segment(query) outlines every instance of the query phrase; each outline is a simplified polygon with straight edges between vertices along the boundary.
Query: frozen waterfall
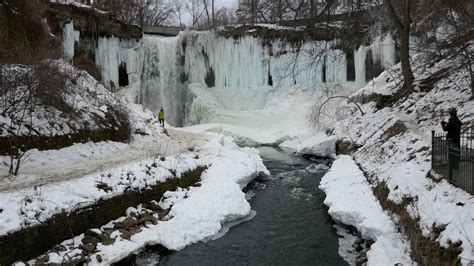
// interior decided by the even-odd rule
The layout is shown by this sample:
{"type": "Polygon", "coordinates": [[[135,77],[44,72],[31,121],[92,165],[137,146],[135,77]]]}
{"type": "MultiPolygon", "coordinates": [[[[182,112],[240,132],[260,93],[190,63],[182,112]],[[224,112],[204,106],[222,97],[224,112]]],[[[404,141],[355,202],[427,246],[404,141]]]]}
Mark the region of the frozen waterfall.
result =
{"type": "MultiPolygon", "coordinates": [[[[290,90],[310,92],[317,89],[321,90],[325,88],[339,89],[347,94],[363,86],[387,67],[395,64],[397,60],[395,43],[390,35],[376,38],[372,44],[347,51],[332,48],[335,43],[309,40],[299,46],[279,39],[265,40],[251,36],[242,36],[236,39],[223,37],[213,32],[200,32],[186,31],[175,37],[144,36],[141,40],[126,40],[113,37],[99,37],[94,48],[95,61],[101,71],[103,83],[111,89],[126,85],[133,95],[131,99],[156,113],[162,106],[167,114],[167,121],[172,125],[181,126],[187,123],[198,123],[197,119],[187,119],[197,110],[203,110],[204,106],[192,106],[194,100],[206,94],[205,101],[201,101],[204,105],[211,102],[213,106],[226,110],[246,111],[263,109],[266,105],[274,104],[280,100],[272,98],[293,94],[290,90]]],[[[73,58],[75,42],[79,41],[79,35],[70,23],[63,26],[63,47],[68,58],[73,58]]]]}
{"type": "Polygon", "coordinates": [[[184,95],[183,84],[180,79],[180,65],[178,61],[179,54],[178,52],[179,38],[175,37],[165,37],[145,36],[143,39],[143,68],[141,76],[141,85],[138,94],[138,103],[157,113],[161,107],[165,110],[167,122],[173,125],[183,125],[184,119],[184,95]]]}

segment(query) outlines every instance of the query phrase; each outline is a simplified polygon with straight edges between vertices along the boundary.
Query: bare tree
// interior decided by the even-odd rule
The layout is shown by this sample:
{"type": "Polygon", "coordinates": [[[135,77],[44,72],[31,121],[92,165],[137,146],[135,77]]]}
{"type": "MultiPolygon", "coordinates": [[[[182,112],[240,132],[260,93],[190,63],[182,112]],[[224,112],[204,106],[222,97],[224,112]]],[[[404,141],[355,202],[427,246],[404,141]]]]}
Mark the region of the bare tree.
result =
{"type": "Polygon", "coordinates": [[[390,19],[397,32],[400,44],[400,57],[404,82],[401,93],[403,95],[405,95],[411,91],[414,78],[410,62],[410,49],[409,45],[410,37],[410,29],[411,21],[410,12],[411,0],[402,0],[396,3],[400,6],[397,11],[394,4],[394,0],[384,0],[384,5],[390,19]]]}
{"type": "Polygon", "coordinates": [[[468,82],[470,84],[471,92],[474,98],[474,51],[472,48],[474,44],[474,2],[467,0],[452,1],[432,0],[419,0],[418,7],[415,13],[414,20],[416,24],[416,30],[414,33],[421,41],[417,48],[417,50],[426,55],[433,61],[448,59],[453,62],[451,65],[451,71],[462,69],[466,70],[468,82]],[[440,28],[448,29],[450,30],[439,30],[440,28]]]}
{"type": "Polygon", "coordinates": [[[466,1],[455,1],[452,5],[447,18],[448,23],[455,29],[453,38],[452,38],[445,44],[447,48],[451,48],[451,52],[452,56],[455,56],[460,59],[460,66],[465,68],[468,72],[470,78],[471,94],[471,99],[474,99],[474,51],[473,47],[474,43],[474,3],[466,1]]]}
{"type": "Polygon", "coordinates": [[[185,10],[190,14],[192,21],[192,26],[193,28],[197,28],[200,26],[199,23],[202,16],[204,12],[203,3],[202,5],[202,0],[189,0],[185,2],[185,10]]]}
{"type": "Polygon", "coordinates": [[[206,15],[208,27],[209,29],[214,28],[215,20],[214,0],[202,0],[203,2],[203,4],[206,15]],[[208,6],[211,5],[210,7],[208,6]],[[209,3],[210,2],[212,3],[209,3]]]}
{"type": "Polygon", "coordinates": [[[66,78],[64,74],[58,72],[57,68],[47,63],[26,66],[22,65],[3,65],[0,69],[0,104],[1,116],[6,118],[10,121],[7,130],[9,139],[7,153],[10,157],[10,165],[9,174],[17,175],[22,161],[29,148],[28,143],[30,135],[42,135],[35,128],[33,119],[34,113],[39,111],[39,106],[46,105],[65,109],[67,105],[64,99],[64,95],[68,89],[66,85],[66,78]]]}
{"type": "Polygon", "coordinates": [[[222,26],[231,25],[237,23],[237,18],[235,15],[235,11],[234,9],[230,9],[226,7],[222,7],[216,11],[215,18],[215,27],[222,26]]]}
{"type": "Polygon", "coordinates": [[[180,27],[183,28],[184,28],[183,18],[184,14],[184,0],[176,0],[171,2],[171,9],[174,16],[178,21],[180,27]]]}
{"type": "Polygon", "coordinates": [[[141,26],[150,25],[163,25],[169,22],[174,11],[173,9],[174,5],[167,0],[154,0],[140,1],[118,0],[102,0],[95,2],[94,6],[102,10],[109,12],[119,19],[129,24],[137,24],[141,26]]]}

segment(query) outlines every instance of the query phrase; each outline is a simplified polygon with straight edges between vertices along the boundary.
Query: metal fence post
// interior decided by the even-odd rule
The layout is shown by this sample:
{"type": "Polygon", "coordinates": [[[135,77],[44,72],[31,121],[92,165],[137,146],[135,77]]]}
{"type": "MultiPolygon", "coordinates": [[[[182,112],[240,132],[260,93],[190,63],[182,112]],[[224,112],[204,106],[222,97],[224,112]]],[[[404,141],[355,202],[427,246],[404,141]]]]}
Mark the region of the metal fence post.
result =
{"type": "Polygon", "coordinates": [[[452,164],[451,147],[450,142],[451,141],[447,140],[447,149],[448,171],[448,180],[451,181],[452,181],[452,164]]]}
{"type": "Polygon", "coordinates": [[[431,141],[432,139],[431,143],[432,147],[431,145],[432,152],[431,161],[431,169],[434,169],[435,162],[434,164],[435,156],[435,132],[433,129],[431,132],[431,141]]]}

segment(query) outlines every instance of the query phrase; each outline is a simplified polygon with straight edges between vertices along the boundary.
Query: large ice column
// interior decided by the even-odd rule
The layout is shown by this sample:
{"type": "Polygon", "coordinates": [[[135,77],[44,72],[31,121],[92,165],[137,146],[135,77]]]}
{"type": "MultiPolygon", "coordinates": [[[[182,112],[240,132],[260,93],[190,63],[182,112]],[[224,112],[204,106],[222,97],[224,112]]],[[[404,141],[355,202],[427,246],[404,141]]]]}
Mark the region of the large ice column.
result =
{"type": "Polygon", "coordinates": [[[203,32],[199,33],[193,32],[185,35],[183,40],[186,44],[185,59],[186,59],[185,68],[191,83],[198,83],[205,84],[209,87],[226,88],[247,88],[251,87],[262,86],[267,83],[268,69],[263,47],[260,40],[252,37],[243,37],[238,40],[218,37],[215,33],[209,32],[203,32]]]}
{"type": "Polygon", "coordinates": [[[119,43],[119,64],[125,63],[126,67],[126,72],[128,76],[128,80],[130,84],[142,81],[141,78],[143,63],[143,53],[142,44],[141,40],[131,39],[121,39],[119,43]]]}
{"type": "Polygon", "coordinates": [[[73,59],[75,51],[75,42],[79,41],[80,32],[75,30],[74,29],[73,21],[69,22],[71,23],[67,23],[63,26],[62,31],[62,35],[63,41],[62,43],[64,54],[69,60],[73,59]]]}
{"type": "Polygon", "coordinates": [[[381,63],[382,68],[387,68],[395,64],[395,43],[391,35],[386,35],[383,39],[382,36],[376,37],[374,41],[370,46],[371,49],[373,54],[373,59],[376,60],[381,63]]]}
{"type": "Polygon", "coordinates": [[[120,39],[116,37],[99,37],[95,51],[95,61],[98,67],[99,66],[104,84],[109,88],[113,87],[118,88],[119,84],[119,67],[121,63],[126,63],[126,72],[128,76],[129,83],[140,81],[142,63],[141,65],[142,58],[141,42],[134,39],[127,40],[125,39],[120,39]]]}
{"type": "Polygon", "coordinates": [[[182,126],[184,119],[184,105],[183,86],[180,79],[180,62],[178,61],[179,55],[178,53],[179,37],[165,37],[145,36],[143,40],[143,47],[144,51],[143,60],[143,68],[141,78],[141,86],[139,98],[139,102],[146,108],[150,109],[154,112],[158,112],[160,108],[164,108],[166,115],[166,121],[175,126],[182,126]]]}
{"type": "Polygon", "coordinates": [[[354,57],[356,76],[356,87],[362,88],[367,82],[366,81],[366,74],[365,61],[367,53],[367,48],[363,46],[360,46],[358,50],[354,52],[354,57]]]}
{"type": "Polygon", "coordinates": [[[354,57],[355,62],[356,76],[355,88],[360,88],[364,86],[368,81],[371,77],[376,77],[382,71],[392,66],[396,63],[395,52],[395,43],[391,35],[388,35],[384,37],[376,37],[374,41],[368,46],[360,46],[358,50],[354,52],[355,58],[354,57]],[[370,56],[370,60],[368,60],[370,56]]]}
{"type": "Polygon", "coordinates": [[[225,38],[209,32],[195,33],[191,32],[182,37],[186,47],[185,57],[186,61],[185,68],[191,83],[196,83],[222,89],[240,89],[244,88],[263,89],[267,87],[309,86],[322,82],[323,65],[327,65],[325,69],[329,82],[334,83],[340,83],[344,86],[353,86],[352,82],[346,83],[346,57],[342,51],[331,49],[331,43],[327,42],[308,41],[300,45],[289,43],[282,40],[265,41],[251,36],[244,36],[237,39],[225,38]]]}
{"type": "Polygon", "coordinates": [[[119,38],[113,37],[100,37],[95,51],[95,60],[100,69],[103,81],[107,87],[117,87],[119,78],[118,68],[119,64],[119,38]]]}

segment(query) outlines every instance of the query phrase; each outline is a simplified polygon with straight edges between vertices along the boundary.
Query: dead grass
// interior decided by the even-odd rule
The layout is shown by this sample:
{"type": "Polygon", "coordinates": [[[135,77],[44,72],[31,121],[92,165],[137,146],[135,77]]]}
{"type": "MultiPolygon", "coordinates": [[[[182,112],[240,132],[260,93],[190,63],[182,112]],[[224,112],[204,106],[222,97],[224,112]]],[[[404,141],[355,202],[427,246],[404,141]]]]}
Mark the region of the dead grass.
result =
{"type": "Polygon", "coordinates": [[[408,129],[405,124],[399,121],[396,121],[392,126],[388,128],[382,136],[382,138],[383,142],[384,142],[397,135],[399,135],[405,133],[407,130],[408,129]]]}
{"type": "Polygon", "coordinates": [[[413,203],[414,199],[408,197],[404,198],[400,204],[396,204],[388,199],[389,189],[384,181],[373,188],[374,194],[379,200],[384,209],[399,216],[399,220],[398,224],[400,227],[402,232],[409,238],[411,250],[412,259],[421,265],[460,265],[460,259],[459,255],[462,251],[460,242],[452,243],[451,242],[447,248],[441,246],[439,242],[436,240],[445,228],[445,225],[438,225],[434,224],[428,237],[423,236],[420,226],[420,222],[418,218],[414,218],[407,212],[407,206],[413,203]]]}

